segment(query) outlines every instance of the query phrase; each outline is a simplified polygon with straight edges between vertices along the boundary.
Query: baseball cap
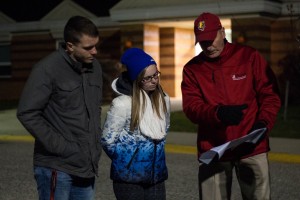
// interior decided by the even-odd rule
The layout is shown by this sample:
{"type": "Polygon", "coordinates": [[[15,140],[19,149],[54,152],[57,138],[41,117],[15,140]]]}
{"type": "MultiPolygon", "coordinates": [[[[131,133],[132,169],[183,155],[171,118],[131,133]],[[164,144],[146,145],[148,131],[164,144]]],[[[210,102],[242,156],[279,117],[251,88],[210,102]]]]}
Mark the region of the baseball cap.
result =
{"type": "Polygon", "coordinates": [[[214,40],[217,34],[217,31],[222,28],[222,26],[219,17],[211,13],[206,12],[204,13],[203,13],[199,16],[197,18],[194,22],[194,32],[196,40],[196,42],[195,43],[203,41],[214,40]]]}
{"type": "Polygon", "coordinates": [[[154,59],[148,54],[143,51],[142,49],[136,48],[129,48],[129,49],[125,51],[121,58],[121,63],[125,65],[127,69],[130,80],[132,81],[136,80],[138,76],[144,69],[153,64],[156,65],[156,63],[154,59]]]}

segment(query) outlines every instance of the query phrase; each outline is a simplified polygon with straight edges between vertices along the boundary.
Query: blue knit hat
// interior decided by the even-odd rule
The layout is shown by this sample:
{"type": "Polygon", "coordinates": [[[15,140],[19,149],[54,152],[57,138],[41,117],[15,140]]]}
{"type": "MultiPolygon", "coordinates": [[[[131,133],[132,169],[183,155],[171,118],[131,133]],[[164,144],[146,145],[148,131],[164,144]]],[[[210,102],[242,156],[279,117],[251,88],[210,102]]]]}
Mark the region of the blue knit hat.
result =
{"type": "Polygon", "coordinates": [[[139,74],[146,68],[150,65],[156,65],[156,63],[152,57],[146,53],[141,49],[137,48],[131,48],[127,50],[126,50],[122,56],[121,59],[121,63],[125,65],[126,65],[129,77],[131,80],[132,81],[136,80],[139,74]]]}

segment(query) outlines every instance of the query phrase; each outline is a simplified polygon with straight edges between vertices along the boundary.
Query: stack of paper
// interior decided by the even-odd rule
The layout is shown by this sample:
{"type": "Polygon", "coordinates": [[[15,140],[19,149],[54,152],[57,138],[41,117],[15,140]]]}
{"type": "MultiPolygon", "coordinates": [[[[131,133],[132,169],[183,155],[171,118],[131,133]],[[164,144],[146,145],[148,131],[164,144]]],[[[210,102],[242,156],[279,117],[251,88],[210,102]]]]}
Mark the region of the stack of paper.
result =
{"type": "Polygon", "coordinates": [[[219,146],[215,147],[204,153],[200,156],[199,161],[204,163],[207,164],[211,163],[214,159],[220,159],[223,155],[226,150],[230,149],[232,150],[243,143],[247,142],[250,143],[256,144],[257,142],[263,135],[267,129],[268,128],[263,128],[252,131],[251,133],[250,133],[240,138],[230,141],[219,146]]]}

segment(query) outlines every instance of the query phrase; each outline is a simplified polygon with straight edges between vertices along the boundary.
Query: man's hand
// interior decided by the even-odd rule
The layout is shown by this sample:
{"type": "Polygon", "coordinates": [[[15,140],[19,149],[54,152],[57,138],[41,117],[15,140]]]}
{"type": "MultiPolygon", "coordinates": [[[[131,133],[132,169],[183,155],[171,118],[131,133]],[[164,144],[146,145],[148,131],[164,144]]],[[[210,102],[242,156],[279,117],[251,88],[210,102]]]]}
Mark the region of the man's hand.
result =
{"type": "MultiPolygon", "coordinates": [[[[260,129],[265,128],[267,129],[266,124],[266,122],[262,121],[258,121],[254,123],[254,124],[248,133],[248,134],[256,130],[260,129]]],[[[249,142],[248,142],[249,144],[247,145],[253,144],[251,145],[255,145],[259,143],[260,143],[261,140],[265,137],[266,133],[264,132],[265,133],[261,134],[255,138],[254,138],[249,142]]]]}
{"type": "Polygon", "coordinates": [[[255,123],[254,124],[249,132],[250,133],[255,130],[263,128],[266,128],[266,123],[262,121],[258,121],[255,123]]]}
{"type": "Polygon", "coordinates": [[[247,104],[242,104],[244,105],[222,105],[217,108],[217,115],[218,119],[226,125],[238,125],[241,121],[244,114],[243,111],[245,109],[248,107],[247,104]]]}

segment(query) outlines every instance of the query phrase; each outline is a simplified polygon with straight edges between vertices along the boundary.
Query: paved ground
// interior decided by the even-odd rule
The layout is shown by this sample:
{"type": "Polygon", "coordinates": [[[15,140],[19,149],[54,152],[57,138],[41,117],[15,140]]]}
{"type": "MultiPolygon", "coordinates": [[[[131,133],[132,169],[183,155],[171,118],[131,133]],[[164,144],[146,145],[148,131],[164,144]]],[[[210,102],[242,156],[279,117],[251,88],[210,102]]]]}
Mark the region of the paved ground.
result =
{"type": "MultiPolygon", "coordinates": [[[[34,180],[32,167],[33,151],[34,142],[10,142],[0,141],[0,200],[33,200],[38,199],[37,196],[36,184],[34,180]]],[[[195,154],[187,154],[182,152],[180,153],[175,153],[167,152],[166,157],[169,174],[169,178],[166,182],[167,200],[198,200],[198,192],[197,183],[198,163],[195,154]]],[[[300,192],[299,188],[300,182],[300,164],[280,162],[276,162],[270,161],[271,184],[271,192],[272,200],[298,200],[300,196],[300,192]]],[[[96,180],[96,200],[115,200],[112,187],[112,182],[109,178],[110,166],[110,159],[103,153],[99,163],[99,176],[96,180]]],[[[233,179],[232,200],[241,200],[240,190],[234,175],[233,179]]]]}
{"type": "MultiPolygon", "coordinates": [[[[0,200],[20,200],[18,199],[28,200],[37,199],[36,188],[32,172],[32,167],[33,139],[25,130],[15,117],[16,110],[10,110],[0,111],[0,200]]],[[[184,199],[191,200],[198,199],[197,182],[197,172],[198,164],[196,158],[196,133],[169,132],[166,147],[167,157],[167,163],[169,170],[169,179],[166,183],[168,200],[180,200],[184,199]]],[[[271,151],[269,155],[270,157],[270,165],[272,184],[272,200],[292,200],[299,199],[300,195],[298,188],[300,184],[300,140],[295,139],[277,138],[270,138],[271,151]]],[[[109,178],[109,169],[110,161],[104,153],[100,161],[100,172],[97,181],[97,199],[114,200],[111,182],[109,178]]],[[[235,179],[233,187],[233,200],[241,199],[238,186],[235,179]]],[[[171,102],[173,112],[181,109],[181,101],[173,98],[171,102]]],[[[103,113],[104,115],[108,107],[104,107],[103,113]]]]}

